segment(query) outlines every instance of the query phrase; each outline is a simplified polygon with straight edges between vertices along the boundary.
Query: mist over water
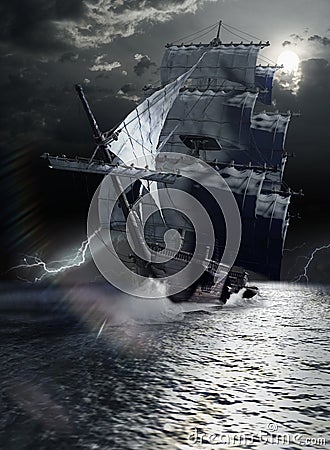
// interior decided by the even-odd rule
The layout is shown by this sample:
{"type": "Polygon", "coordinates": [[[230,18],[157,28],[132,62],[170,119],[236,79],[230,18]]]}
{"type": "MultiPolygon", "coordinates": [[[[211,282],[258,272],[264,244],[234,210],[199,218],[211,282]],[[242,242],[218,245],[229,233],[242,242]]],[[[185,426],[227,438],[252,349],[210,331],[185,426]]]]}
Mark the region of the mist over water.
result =
{"type": "Polygon", "coordinates": [[[0,295],[1,347],[0,365],[2,398],[0,405],[0,448],[13,449],[149,449],[230,448],[273,449],[330,448],[330,425],[329,421],[330,391],[329,339],[330,289],[325,287],[271,284],[259,284],[260,296],[250,300],[242,299],[239,294],[232,297],[224,307],[212,308],[173,304],[166,298],[155,300],[137,299],[98,287],[91,289],[85,287],[2,290],[0,295]]]}

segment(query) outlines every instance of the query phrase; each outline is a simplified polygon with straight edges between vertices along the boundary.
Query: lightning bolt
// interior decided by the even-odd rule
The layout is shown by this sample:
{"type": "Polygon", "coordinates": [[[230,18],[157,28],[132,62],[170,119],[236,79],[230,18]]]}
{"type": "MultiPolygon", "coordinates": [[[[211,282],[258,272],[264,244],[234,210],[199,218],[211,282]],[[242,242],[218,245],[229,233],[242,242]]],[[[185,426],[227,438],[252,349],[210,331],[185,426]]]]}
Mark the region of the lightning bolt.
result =
{"type": "Polygon", "coordinates": [[[330,244],[328,244],[314,249],[310,256],[307,256],[304,258],[309,259],[304,267],[304,270],[302,274],[300,274],[297,278],[293,280],[295,282],[300,282],[304,277],[308,285],[309,281],[308,275],[307,273],[311,263],[312,263],[313,260],[315,255],[320,251],[330,248],[330,244]]]}
{"type": "Polygon", "coordinates": [[[24,269],[41,268],[43,271],[42,275],[34,279],[34,282],[38,282],[47,276],[53,276],[57,274],[82,265],[86,262],[86,254],[89,247],[90,242],[96,235],[100,229],[97,229],[94,233],[90,235],[88,239],[84,240],[81,244],[75,255],[71,258],[67,258],[59,261],[54,261],[47,263],[38,257],[34,256],[28,256],[23,259],[24,263],[13,267],[8,270],[8,272],[14,270],[20,269],[24,269]],[[60,267],[54,267],[54,265],[57,265],[61,263],[60,267]]]}
{"type": "Polygon", "coordinates": [[[296,246],[295,247],[291,249],[285,248],[284,251],[291,252],[293,252],[304,247],[305,245],[306,247],[306,242],[305,242],[301,244],[296,246]]]}

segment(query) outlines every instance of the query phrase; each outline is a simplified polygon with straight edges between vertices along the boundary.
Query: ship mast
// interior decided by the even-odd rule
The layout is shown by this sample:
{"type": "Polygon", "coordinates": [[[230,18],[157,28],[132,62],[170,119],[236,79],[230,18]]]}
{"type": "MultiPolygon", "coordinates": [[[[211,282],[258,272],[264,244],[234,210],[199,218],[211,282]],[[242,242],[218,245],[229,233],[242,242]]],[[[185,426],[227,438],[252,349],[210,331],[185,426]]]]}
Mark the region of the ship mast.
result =
{"type": "Polygon", "coordinates": [[[219,23],[217,33],[216,40],[219,44],[220,40],[220,36],[222,24],[222,20],[220,20],[219,23]]]}
{"type": "Polygon", "coordinates": [[[211,45],[215,45],[215,46],[220,44],[221,43],[220,38],[221,31],[222,25],[222,20],[220,20],[218,25],[216,37],[211,41],[211,45]]]}
{"type": "Polygon", "coordinates": [[[93,132],[94,139],[97,145],[97,149],[92,157],[92,160],[98,148],[101,148],[106,158],[107,162],[112,162],[113,156],[109,150],[106,144],[105,138],[100,130],[94,115],[85,96],[82,86],[80,84],[76,84],[75,87],[77,93],[82,103],[82,105],[86,113],[89,122],[93,132]]]}

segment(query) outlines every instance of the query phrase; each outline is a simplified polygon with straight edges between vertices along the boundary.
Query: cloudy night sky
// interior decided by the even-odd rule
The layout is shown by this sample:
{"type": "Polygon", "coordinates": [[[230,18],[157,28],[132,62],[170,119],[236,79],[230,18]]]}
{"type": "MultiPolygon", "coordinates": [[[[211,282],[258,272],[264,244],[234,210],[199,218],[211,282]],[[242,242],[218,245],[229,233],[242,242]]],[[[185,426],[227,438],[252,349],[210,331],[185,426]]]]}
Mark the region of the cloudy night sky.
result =
{"type": "MultiPolygon", "coordinates": [[[[1,176],[4,219],[2,272],[12,265],[18,264],[26,254],[36,254],[48,260],[58,259],[78,247],[85,234],[87,212],[91,194],[101,179],[51,171],[39,157],[43,153],[89,156],[94,147],[89,126],[73,88],[74,83],[82,83],[102,130],[110,130],[134,108],[145,84],[158,84],[160,63],[164,45],[209,26],[220,20],[272,44],[260,54],[276,63],[283,50],[292,50],[300,59],[300,69],[292,75],[278,74],[275,82],[273,111],[301,113],[292,119],[288,134],[286,149],[297,156],[288,160],[285,179],[294,190],[304,189],[305,197],[292,200],[291,213],[300,214],[301,219],[291,219],[286,248],[302,247],[292,252],[286,250],[283,267],[283,279],[291,279],[300,273],[306,260],[303,256],[310,254],[313,248],[330,243],[329,172],[330,113],[330,0],[200,0],[2,0],[0,7],[1,61],[1,119],[0,126],[2,158],[1,176]]],[[[316,255],[309,273],[314,282],[328,282],[330,274],[330,250],[325,250],[316,255]]],[[[223,29],[222,41],[242,41],[223,29]]],[[[207,42],[215,36],[210,33],[197,40],[207,42]]]]}

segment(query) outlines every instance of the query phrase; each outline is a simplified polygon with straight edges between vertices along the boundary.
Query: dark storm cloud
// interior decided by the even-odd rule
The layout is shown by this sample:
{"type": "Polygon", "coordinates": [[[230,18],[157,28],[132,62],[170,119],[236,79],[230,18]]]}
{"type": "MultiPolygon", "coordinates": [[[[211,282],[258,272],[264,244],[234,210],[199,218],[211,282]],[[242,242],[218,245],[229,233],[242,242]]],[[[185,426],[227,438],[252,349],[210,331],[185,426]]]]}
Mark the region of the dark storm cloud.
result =
{"type": "Polygon", "coordinates": [[[129,83],[125,84],[119,89],[126,94],[130,92],[132,92],[136,91],[136,86],[132,83],[129,83]]]}
{"type": "Polygon", "coordinates": [[[215,0],[169,0],[165,2],[160,0],[123,0],[119,1],[103,0],[84,0],[83,4],[85,8],[84,12],[79,16],[79,20],[74,19],[67,21],[64,25],[58,24],[58,30],[65,41],[78,48],[95,48],[114,41],[116,37],[128,37],[140,32],[143,25],[147,23],[162,23],[167,22],[177,15],[196,12],[199,7],[205,3],[210,2],[215,0]]]}
{"type": "Polygon", "coordinates": [[[297,34],[294,33],[289,36],[294,39],[299,41],[303,41],[304,39],[303,37],[297,34]]]}
{"type": "MultiPolygon", "coordinates": [[[[51,138],[62,113],[72,101],[68,94],[72,95],[72,85],[77,81],[85,79],[93,97],[94,82],[96,78],[101,85],[106,83],[106,92],[101,93],[103,97],[113,96],[115,105],[119,101],[114,93],[124,84],[124,80],[118,78],[127,76],[127,70],[120,70],[120,63],[112,58],[107,60],[109,47],[103,48],[106,53],[103,60],[97,63],[93,61],[89,48],[112,42],[116,36],[131,36],[141,29],[142,24],[168,21],[176,15],[194,11],[207,0],[170,0],[166,2],[144,0],[140,1],[126,0],[121,1],[97,0],[3,0],[0,5],[0,36],[4,44],[4,52],[7,56],[0,57],[3,69],[0,75],[0,86],[2,93],[0,111],[4,119],[0,128],[0,132],[13,135],[18,132],[46,133],[51,138]]],[[[141,59],[136,59],[134,70],[139,77],[156,65],[147,55],[141,55],[141,59]]],[[[121,105],[130,103],[134,91],[126,92],[120,89],[127,98],[120,98],[121,105]]]]}
{"type": "MultiPolygon", "coordinates": [[[[328,119],[328,107],[330,100],[330,64],[327,60],[319,58],[306,60],[301,62],[301,78],[298,84],[298,89],[295,93],[281,87],[280,81],[275,81],[274,92],[274,97],[276,100],[276,106],[282,110],[301,111],[303,115],[300,120],[301,124],[306,120],[317,123],[318,130],[322,132],[322,136],[330,131],[327,123],[328,119]]],[[[306,124],[306,129],[305,133],[310,133],[310,127],[306,124]]]]}
{"type": "Polygon", "coordinates": [[[291,33],[290,36],[291,40],[289,40],[289,39],[282,42],[282,46],[284,47],[293,45],[296,46],[297,46],[297,43],[304,41],[304,38],[301,36],[295,33],[291,33]],[[291,42],[294,41],[296,42],[291,42]]]}
{"type": "Polygon", "coordinates": [[[124,0],[119,2],[99,0],[2,0],[0,7],[0,35],[2,40],[10,44],[27,49],[31,51],[60,50],[67,47],[74,46],[80,48],[96,47],[113,41],[115,37],[128,37],[139,31],[143,23],[167,22],[176,15],[195,11],[204,3],[211,0],[170,0],[165,2],[158,0],[124,0]]]}
{"type": "Polygon", "coordinates": [[[65,52],[59,57],[58,61],[61,62],[73,62],[78,60],[79,56],[77,53],[71,52],[65,52]]]}
{"type": "Polygon", "coordinates": [[[324,46],[326,46],[330,45],[330,38],[324,36],[324,37],[315,34],[315,35],[309,37],[308,40],[309,41],[318,43],[324,46]]]}
{"type": "MultiPolygon", "coordinates": [[[[93,144],[88,123],[85,119],[78,100],[73,87],[73,81],[63,79],[63,73],[67,71],[64,64],[55,63],[40,65],[46,73],[41,76],[39,68],[9,73],[7,79],[0,85],[1,93],[0,114],[2,118],[0,130],[1,139],[17,136],[21,134],[30,135],[38,139],[46,137],[54,152],[58,153],[60,148],[63,153],[70,154],[70,144],[72,147],[71,151],[79,154],[80,150],[74,147],[75,143],[81,145],[89,141],[90,149],[93,144]],[[62,80],[59,84],[56,80],[57,76],[62,80]]],[[[106,130],[111,128],[135,106],[128,97],[118,98],[113,89],[113,81],[95,82],[95,78],[90,82],[85,84],[85,90],[92,108],[100,122],[102,129],[106,130]]],[[[128,91],[134,87],[126,85],[123,90],[128,91]]],[[[78,62],[73,65],[82,63],[78,62]]]]}
{"type": "Polygon", "coordinates": [[[72,20],[76,20],[84,14],[84,4],[82,0],[58,0],[54,1],[40,0],[2,0],[0,7],[0,36],[3,41],[12,44],[34,51],[46,50],[58,50],[66,46],[54,22],[55,21],[72,20]]]}
{"type": "Polygon", "coordinates": [[[324,189],[324,183],[328,178],[329,152],[330,130],[328,125],[329,117],[330,89],[330,63],[324,59],[309,59],[301,63],[301,77],[296,94],[281,88],[276,81],[274,88],[274,97],[276,101],[276,107],[281,111],[290,111],[301,113],[301,117],[293,117],[289,129],[286,150],[295,152],[297,157],[289,161],[286,171],[286,181],[295,189],[304,188],[305,197],[297,202],[298,211],[304,211],[305,220],[313,217],[315,211],[323,211],[323,205],[328,203],[328,189],[324,189]]]}
{"type": "Polygon", "coordinates": [[[104,72],[102,72],[98,73],[95,77],[95,79],[108,79],[112,76],[108,73],[104,72]]]}
{"type": "Polygon", "coordinates": [[[301,63],[302,75],[302,79],[300,83],[299,98],[300,96],[301,101],[304,100],[305,106],[309,106],[308,110],[309,114],[313,114],[316,110],[319,111],[320,120],[326,119],[328,114],[330,98],[330,62],[324,59],[310,59],[301,63]],[[312,104],[308,105],[310,101],[312,104]]]}
{"type": "MultiPolygon", "coordinates": [[[[302,113],[297,117],[292,117],[286,141],[286,150],[289,154],[293,152],[297,157],[289,158],[285,173],[285,180],[288,185],[295,190],[303,189],[304,197],[300,198],[292,198],[290,209],[291,213],[299,213],[302,218],[301,220],[293,220],[289,229],[289,242],[295,245],[305,241],[316,242],[317,239],[328,239],[329,208],[325,207],[328,203],[329,189],[328,185],[329,149],[330,133],[329,124],[330,82],[330,64],[327,60],[319,58],[302,61],[301,66],[301,77],[296,94],[280,87],[278,81],[275,82],[274,91],[277,109],[284,112],[290,110],[295,113],[302,113]]],[[[326,276],[323,281],[329,281],[326,276]]]]}
{"type": "MultiPolygon", "coordinates": [[[[94,143],[92,135],[92,131],[82,110],[79,105],[80,113],[77,112],[77,107],[71,110],[70,116],[61,115],[60,120],[55,123],[53,129],[50,130],[52,139],[50,153],[59,154],[58,148],[65,148],[66,154],[86,156],[90,156],[94,147],[94,143]],[[78,143],[81,148],[76,148],[78,143]]],[[[101,130],[106,131],[111,129],[121,121],[137,105],[128,97],[109,94],[108,90],[95,87],[91,83],[84,89],[101,130]]],[[[72,92],[71,97],[71,102],[74,94],[72,92]]],[[[66,102],[70,100],[67,95],[66,102]]]]}
{"type": "Polygon", "coordinates": [[[26,58],[23,62],[19,57],[1,58],[0,63],[3,67],[2,76],[2,82],[0,82],[1,97],[0,110],[0,114],[2,118],[0,132],[14,135],[23,132],[32,132],[38,128],[42,129],[44,121],[45,115],[49,116],[49,113],[45,114],[47,102],[45,100],[48,96],[45,80],[47,79],[47,73],[45,69],[46,64],[32,62],[26,58]],[[4,63],[8,59],[10,63],[4,63]],[[6,70],[6,78],[4,75],[6,70]]]}
{"type": "Polygon", "coordinates": [[[153,66],[157,67],[155,63],[151,61],[150,57],[147,55],[143,55],[137,54],[136,53],[135,58],[137,60],[137,64],[133,68],[136,75],[141,76],[149,69],[153,66]]]}
{"type": "Polygon", "coordinates": [[[141,90],[133,83],[127,83],[123,85],[120,88],[117,93],[117,98],[125,99],[129,101],[134,102],[134,107],[136,107],[136,104],[140,101],[141,97],[141,90]]]}

